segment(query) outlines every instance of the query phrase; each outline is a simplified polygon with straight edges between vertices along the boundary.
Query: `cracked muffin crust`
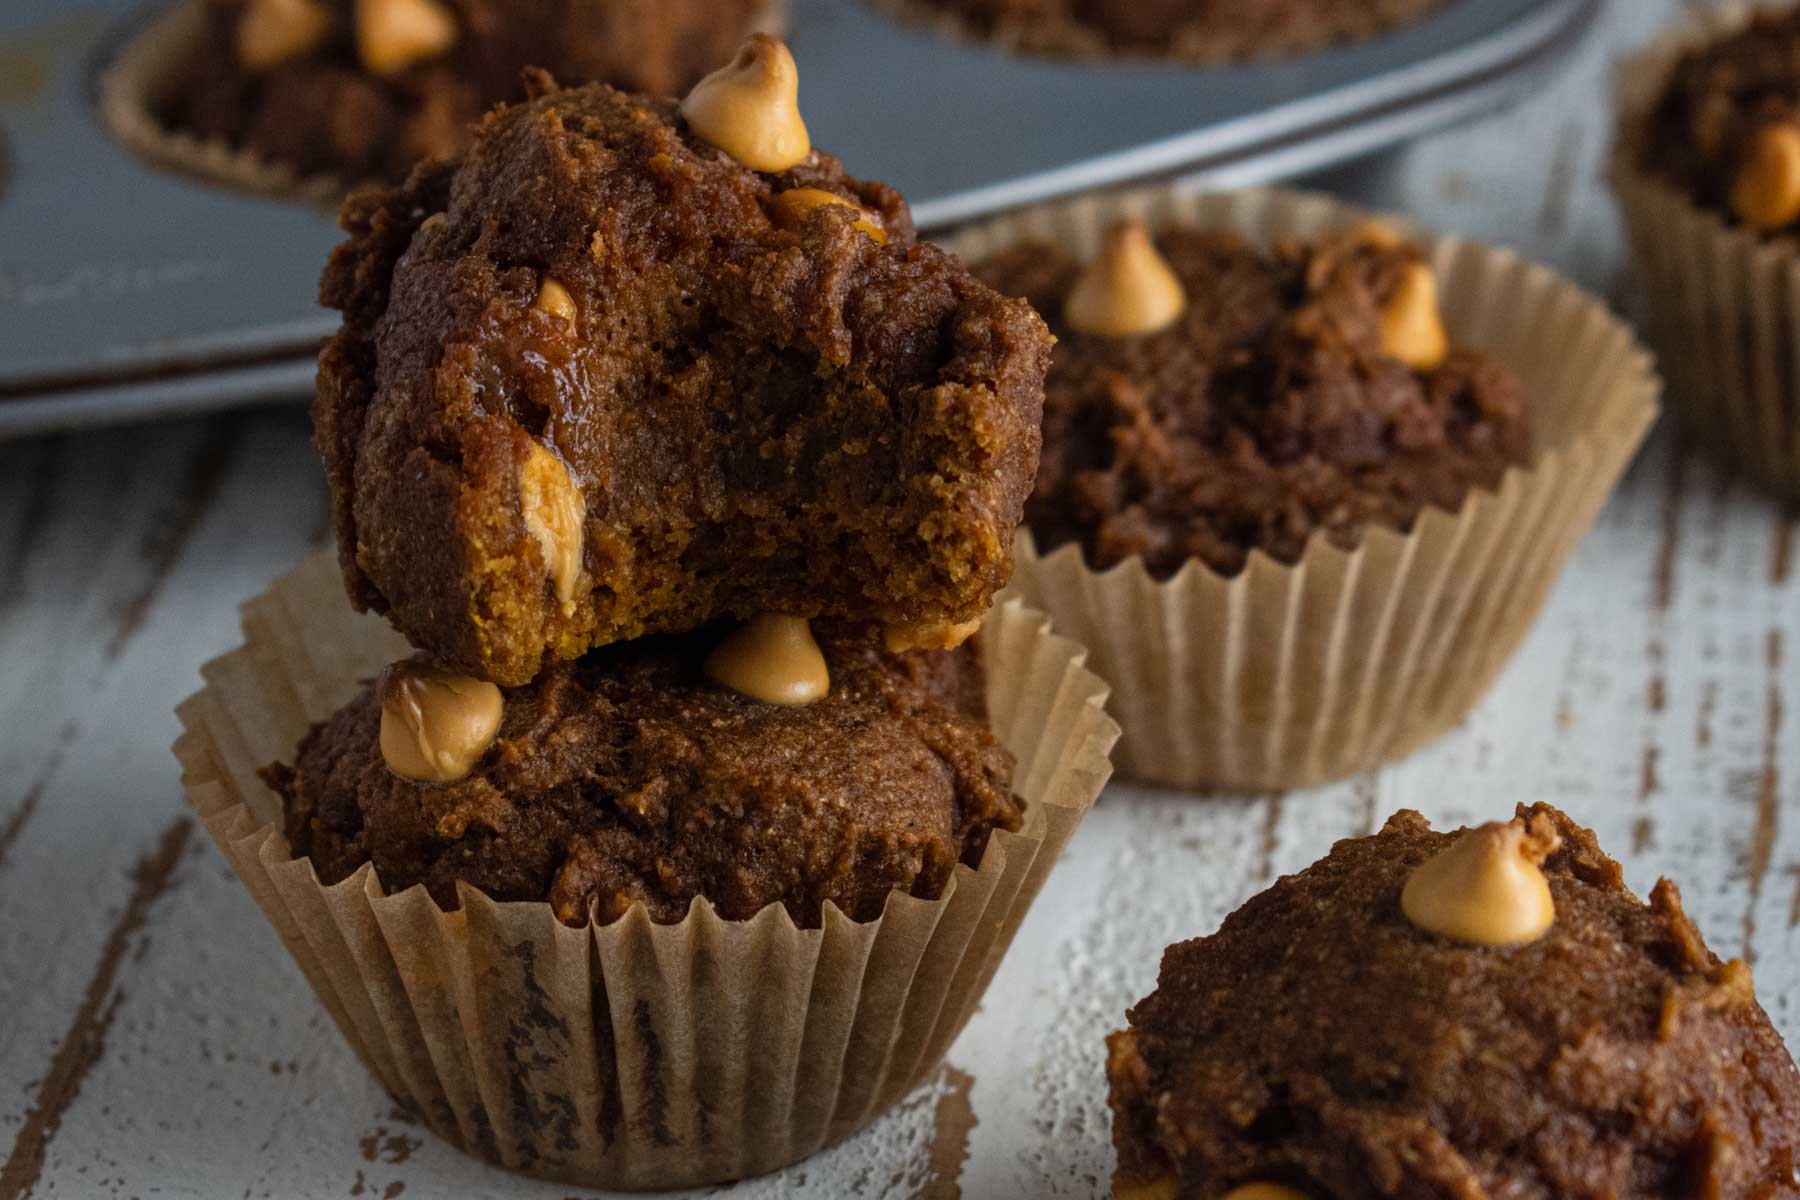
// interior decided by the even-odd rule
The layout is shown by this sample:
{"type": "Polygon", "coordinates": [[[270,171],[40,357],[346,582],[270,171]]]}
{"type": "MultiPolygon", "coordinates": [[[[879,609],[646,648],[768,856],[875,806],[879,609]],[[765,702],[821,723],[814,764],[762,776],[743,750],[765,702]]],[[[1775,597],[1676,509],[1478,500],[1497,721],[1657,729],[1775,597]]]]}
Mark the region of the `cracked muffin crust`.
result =
{"type": "Polygon", "coordinates": [[[565,924],[612,921],[640,900],[655,922],[677,922],[702,895],[727,919],[748,919],[770,903],[784,904],[798,925],[815,928],[828,901],[859,922],[879,916],[891,891],[936,899],[957,863],[977,863],[993,829],[1018,829],[1023,803],[1010,792],[1012,758],[987,729],[981,662],[974,648],[893,656],[876,649],[866,629],[821,627],[818,635],[832,674],[829,694],[806,706],[784,707],[748,699],[708,679],[703,665],[719,631],[653,637],[598,650],[574,664],[556,664],[527,686],[506,690],[498,734],[469,775],[449,783],[415,783],[389,770],[380,745],[381,700],[373,683],[305,738],[293,765],[268,767],[263,776],[283,797],[289,844],[331,884],[371,861],[390,894],[423,883],[442,907],[455,908],[459,882],[499,900],[547,900],[565,924]]]}
{"type": "Polygon", "coordinates": [[[891,628],[965,622],[982,612],[1010,572],[1010,542],[1037,464],[1048,331],[1026,304],[993,293],[947,254],[916,241],[904,200],[890,188],[849,178],[836,158],[817,150],[780,175],[753,172],[693,135],[672,105],[596,86],[560,91],[539,75],[531,102],[492,114],[466,156],[420,168],[403,187],[353,196],[341,217],[350,236],[327,268],[321,300],[344,311],[344,325],[322,354],[314,412],[350,595],[449,665],[506,685],[526,682],[544,665],[618,640],[766,611],[869,619],[891,628]],[[800,188],[850,201],[783,207],[774,197],[800,188]]]}
{"type": "Polygon", "coordinates": [[[1158,232],[1154,243],[1186,293],[1187,307],[1169,326],[1155,332],[1120,338],[1071,329],[1064,308],[1083,266],[1061,246],[1028,241],[1001,251],[972,268],[999,291],[1030,300],[1059,336],[1046,386],[1044,448],[1026,519],[1041,553],[1078,542],[1095,570],[1140,556],[1153,576],[1166,579],[1192,558],[1223,574],[1236,574],[1258,548],[1283,563],[1297,561],[1315,532],[1348,549],[1359,544],[1369,523],[1407,530],[1427,505],[1455,511],[1473,488],[1496,488],[1509,467],[1527,463],[1531,448],[1526,400],[1512,372],[1480,351],[1456,346],[1429,368],[1407,366],[1384,347],[1384,314],[1424,261],[1418,248],[1362,228],[1262,251],[1232,232],[1178,226],[1158,232]]]}
{"type": "Polygon", "coordinates": [[[376,178],[399,180],[421,158],[453,155],[467,145],[472,125],[494,104],[523,98],[522,71],[536,65],[570,82],[598,81],[653,94],[677,94],[726,57],[764,9],[764,0],[438,0],[451,23],[453,43],[399,69],[377,72],[358,53],[358,0],[287,0],[274,7],[290,21],[323,20],[322,28],[296,31],[276,63],[246,62],[244,29],[252,11],[269,0],[205,0],[205,27],[186,68],[157,107],[164,125],[229,144],[305,174],[332,173],[352,182],[376,178]]]}
{"type": "Polygon", "coordinates": [[[1591,833],[1542,804],[1518,810],[1537,855],[1554,846],[1541,866],[1556,908],[1553,921],[1538,940],[1510,947],[1471,944],[1424,931],[1401,908],[1408,877],[1459,840],[1403,810],[1375,836],[1340,841],[1326,858],[1248,901],[1212,936],[1174,945],[1165,953],[1157,990],[1129,1012],[1129,1028],[1108,1041],[1118,1196],[1215,1200],[1248,1183],[1274,1183],[1316,1200],[1550,1200],[1569,1197],[1650,1200],[1703,1196],[1769,1199],[1800,1195],[1794,1172],[1800,1143],[1800,1073],[1753,995],[1749,967],[1712,956],[1666,880],[1642,904],[1623,886],[1618,865],[1600,851],[1591,833]]]}

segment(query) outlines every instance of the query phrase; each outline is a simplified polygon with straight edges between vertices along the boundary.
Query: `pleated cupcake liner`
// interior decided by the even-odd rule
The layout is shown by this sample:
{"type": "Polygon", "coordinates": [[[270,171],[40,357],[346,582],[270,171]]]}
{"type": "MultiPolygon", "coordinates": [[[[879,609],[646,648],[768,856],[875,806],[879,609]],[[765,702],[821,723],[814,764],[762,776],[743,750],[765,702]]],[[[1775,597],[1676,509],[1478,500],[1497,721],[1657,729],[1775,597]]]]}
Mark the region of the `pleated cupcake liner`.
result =
{"type": "MultiPolygon", "coordinates": [[[[146,22],[107,65],[98,80],[98,110],[102,123],[125,148],[156,166],[236,190],[335,210],[349,191],[363,181],[328,172],[307,173],[220,138],[210,138],[168,125],[156,114],[185,73],[193,69],[192,48],[205,33],[207,0],[181,0],[146,22]]],[[[788,26],[788,0],[764,0],[746,29],[783,36],[788,26]]]]}
{"type": "Polygon", "coordinates": [[[1618,68],[1616,98],[1619,120],[1609,171],[1610,182],[1625,219],[1631,262],[1645,304],[1649,338],[1669,379],[1671,403],[1683,427],[1727,465],[1790,500],[1800,500],[1800,245],[1791,237],[1767,239],[1698,204],[1681,189],[1641,169],[1648,119],[1678,58],[1687,51],[1739,31],[1756,10],[1749,5],[1735,4],[1696,11],[1618,68]]]}
{"type": "Polygon", "coordinates": [[[1117,727],[1105,712],[1106,685],[1083,666],[1084,651],[1016,599],[991,611],[978,641],[988,667],[990,716],[996,736],[1017,755],[1014,789],[1030,803],[1020,833],[994,832],[978,867],[959,866],[938,900],[892,894],[880,918],[860,924],[828,905],[820,929],[799,929],[779,904],[746,921],[726,921],[702,898],[679,924],[655,925],[640,904],[606,927],[567,928],[545,903],[499,903],[465,886],[457,912],[442,911],[420,886],[388,896],[371,865],[329,887],[284,841],[280,800],[255,775],[259,766],[290,759],[302,734],[352,696],[360,681],[409,649],[380,619],[350,611],[333,556],[320,554],[244,607],[245,645],[204,666],[205,688],[179,706],[183,732],[175,747],[189,798],[360,1059],[387,1090],[449,1142],[506,1167],[584,1187],[643,1189],[701,1185],[770,1172],[854,1134],[929,1076],[969,1017],[1056,859],[1107,780],[1117,727]]]}
{"type": "MultiPolygon", "coordinates": [[[[1440,282],[1444,319],[1458,342],[1485,350],[1519,374],[1532,407],[1533,465],[1508,471],[1496,491],[1475,490],[1457,512],[1427,509],[1408,533],[1372,527],[1352,552],[1315,537],[1291,566],[1255,551],[1243,572],[1229,578],[1194,560],[1164,582],[1152,578],[1139,557],[1096,572],[1076,544],[1041,553],[1027,530],[1019,533],[1010,593],[1049,613],[1057,629],[1089,646],[1092,667],[1115,685],[1110,707],[1125,731],[1114,757],[1121,775],[1163,785],[1238,790],[1298,789],[1361,773],[1420,748],[1460,723],[1503,668],[1531,626],[1570,553],[1581,540],[1657,416],[1660,385],[1648,353],[1599,300],[1511,252],[1421,235],[1440,282]]],[[[1235,229],[1258,243],[1314,236],[1368,216],[1327,198],[1275,191],[1195,196],[1160,187],[1039,206],[976,225],[946,243],[970,262],[1025,239],[1050,239],[1085,257],[1097,251],[1102,231],[1120,218],[1235,229]]]]}

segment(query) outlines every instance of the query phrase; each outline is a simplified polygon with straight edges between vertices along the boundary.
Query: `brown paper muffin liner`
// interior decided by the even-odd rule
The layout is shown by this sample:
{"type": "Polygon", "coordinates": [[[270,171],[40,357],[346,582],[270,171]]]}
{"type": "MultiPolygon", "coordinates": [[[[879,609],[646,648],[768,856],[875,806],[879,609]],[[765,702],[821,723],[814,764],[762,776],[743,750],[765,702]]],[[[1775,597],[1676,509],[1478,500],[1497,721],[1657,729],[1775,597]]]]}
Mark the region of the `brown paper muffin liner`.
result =
{"type": "Polygon", "coordinates": [[[1639,168],[1646,122],[1678,57],[1684,52],[1742,29],[1754,9],[1735,3],[1715,10],[1697,10],[1618,69],[1616,101],[1620,118],[1608,176],[1625,218],[1631,261],[1646,306],[1649,337],[1669,378],[1671,402],[1684,428],[1741,473],[1792,500],[1800,500],[1800,246],[1790,237],[1769,240],[1695,203],[1685,192],[1639,168]]]}
{"type": "Polygon", "coordinates": [[[244,607],[245,645],[203,667],[206,687],[179,707],[184,731],[175,746],[189,797],[362,1061],[384,1086],[449,1142],[508,1167],[586,1187],[642,1189],[700,1185],[762,1173],[796,1161],[859,1130],[929,1075],[968,1018],[1056,858],[1104,785],[1117,728],[1104,710],[1107,685],[1083,667],[1084,652],[1017,600],[996,607],[981,634],[994,732],[1018,757],[1014,788],[1030,802],[1020,833],[995,832],[977,869],[960,866],[937,901],[893,894],[882,917],[860,925],[828,905],[821,929],[799,930],[779,904],[742,923],[724,920],[702,899],[678,925],[653,925],[640,905],[607,927],[573,929],[557,922],[548,903],[497,903],[465,887],[459,912],[442,912],[421,887],[386,896],[371,866],[329,887],[284,842],[280,800],[257,779],[257,767],[290,757],[304,731],[348,699],[360,681],[409,649],[380,619],[351,613],[333,556],[320,554],[244,607]]]}
{"type": "MultiPolygon", "coordinates": [[[[148,21],[107,66],[98,80],[98,110],[103,124],[127,149],[157,166],[238,190],[335,209],[350,189],[360,182],[330,173],[307,174],[220,139],[211,139],[168,126],[157,115],[183,71],[191,70],[190,48],[204,33],[206,0],[180,0],[148,21]]],[[[764,0],[748,29],[782,36],[788,27],[788,0],[764,0]]]]}
{"type": "MultiPolygon", "coordinates": [[[[1659,384],[1648,354],[1601,302],[1514,253],[1420,235],[1440,281],[1444,318],[1459,342],[1488,351],[1519,374],[1530,400],[1534,462],[1508,472],[1497,490],[1473,492],[1457,513],[1428,509],[1408,533],[1373,527],[1353,553],[1316,537],[1293,566],[1254,552],[1244,572],[1229,578],[1194,560],[1165,582],[1152,579],[1139,558],[1096,572],[1073,543],[1041,555],[1027,530],[1018,535],[1011,592],[1050,613],[1056,627],[1089,647],[1091,665],[1116,686],[1111,705],[1125,732],[1114,758],[1122,775],[1168,785],[1250,790],[1306,787],[1358,773],[1417,749],[1462,721],[1528,631],[1569,554],[1585,533],[1657,415],[1659,384]]],[[[1257,242],[1313,235],[1366,216],[1327,198],[1269,190],[1210,196],[1180,195],[1165,186],[1029,209],[971,228],[947,243],[970,262],[1025,238],[1055,239],[1083,257],[1095,253],[1102,230],[1119,218],[1235,228],[1257,242]]]]}

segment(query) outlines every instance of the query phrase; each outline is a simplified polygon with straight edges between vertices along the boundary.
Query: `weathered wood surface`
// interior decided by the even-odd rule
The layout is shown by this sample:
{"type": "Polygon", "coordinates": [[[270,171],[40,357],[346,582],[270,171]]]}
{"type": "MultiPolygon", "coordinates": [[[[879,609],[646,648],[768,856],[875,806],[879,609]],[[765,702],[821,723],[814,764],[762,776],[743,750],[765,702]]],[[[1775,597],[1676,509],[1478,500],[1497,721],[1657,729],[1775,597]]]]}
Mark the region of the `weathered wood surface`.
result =
{"type": "MultiPolygon", "coordinates": [[[[408,1124],[354,1062],[241,886],[187,816],[171,755],[172,705],[197,684],[197,664],[236,641],[236,604],[326,538],[323,497],[302,414],[291,411],[0,445],[0,1106],[0,1197],[563,1197],[569,1189],[520,1180],[471,1162],[408,1124]]],[[[1665,431],[1654,440],[1577,556],[1525,650],[1466,727],[1423,754],[1371,776],[1311,793],[1211,801],[1114,785],[1082,832],[939,1080],[852,1143],[734,1192],[747,1197],[1104,1196],[1110,1164],[1100,1038],[1150,986],[1165,943],[1208,931],[1247,895],[1405,805],[1451,823],[1503,814],[1519,799],[1549,798],[1595,826],[1642,891],[1664,872],[1682,883],[1691,909],[1717,951],[1752,958],[1763,1000],[1785,1033],[1800,1032],[1800,550],[1794,519],[1687,452],[1665,431]]],[[[1681,7],[1675,0],[1613,0],[1602,33],[1571,72],[1521,108],[1325,181],[1361,199],[1552,263],[1631,310],[1614,214],[1601,186],[1608,62],[1681,7]]]]}

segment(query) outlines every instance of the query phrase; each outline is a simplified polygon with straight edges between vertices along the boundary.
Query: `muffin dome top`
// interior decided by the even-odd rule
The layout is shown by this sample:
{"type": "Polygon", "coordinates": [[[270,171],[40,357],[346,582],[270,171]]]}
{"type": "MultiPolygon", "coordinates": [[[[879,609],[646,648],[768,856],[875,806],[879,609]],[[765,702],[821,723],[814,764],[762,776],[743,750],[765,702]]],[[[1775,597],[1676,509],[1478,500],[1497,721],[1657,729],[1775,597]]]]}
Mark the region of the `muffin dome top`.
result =
{"type": "Polygon", "coordinates": [[[1680,1196],[1776,1197],[1800,1194],[1794,1171],[1800,1146],[1800,1073],[1752,993],[1749,968],[1711,955],[1667,880],[1639,903],[1589,833],[1546,804],[1518,809],[1554,901],[1554,919],[1536,940],[1513,946],[1484,945],[1425,930],[1417,924],[1407,880],[1456,841],[1412,812],[1399,812],[1377,835],[1339,842],[1326,858],[1248,901],[1213,936],[1172,946],[1165,955],[1157,990],[1130,1012],[1130,1028],[1113,1038],[1109,1063],[1121,1186],[1167,1197],[1218,1198],[1240,1184],[1271,1181],[1320,1200],[1401,1197],[1658,1200],[1680,1196]]]}

